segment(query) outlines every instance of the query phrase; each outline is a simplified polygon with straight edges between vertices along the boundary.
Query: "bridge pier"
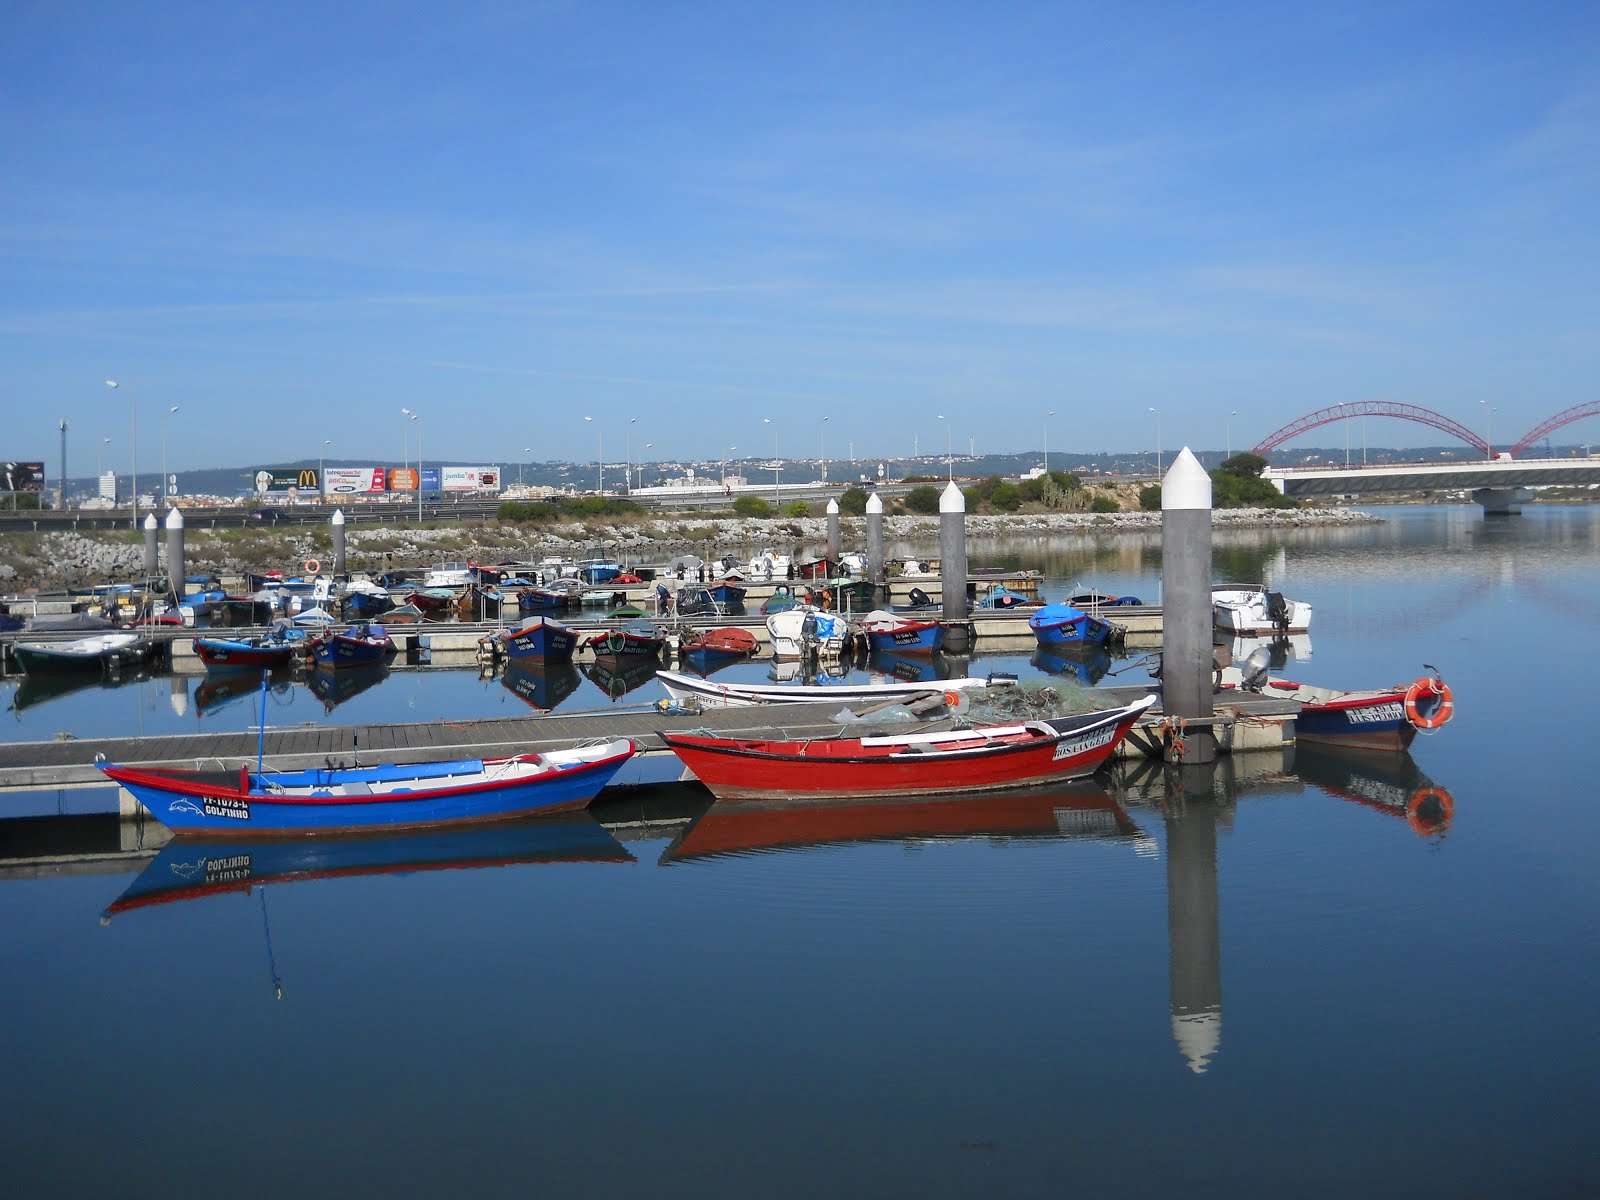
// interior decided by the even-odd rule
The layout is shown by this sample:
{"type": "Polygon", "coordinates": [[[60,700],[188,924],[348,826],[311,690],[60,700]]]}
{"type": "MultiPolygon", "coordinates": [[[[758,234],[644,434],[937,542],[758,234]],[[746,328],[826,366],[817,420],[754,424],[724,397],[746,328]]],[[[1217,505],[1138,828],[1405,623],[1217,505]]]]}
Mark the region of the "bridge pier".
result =
{"type": "Polygon", "coordinates": [[[1482,507],[1485,515],[1521,515],[1521,504],[1532,500],[1533,494],[1529,488],[1476,488],[1471,494],[1471,499],[1482,507]]]}

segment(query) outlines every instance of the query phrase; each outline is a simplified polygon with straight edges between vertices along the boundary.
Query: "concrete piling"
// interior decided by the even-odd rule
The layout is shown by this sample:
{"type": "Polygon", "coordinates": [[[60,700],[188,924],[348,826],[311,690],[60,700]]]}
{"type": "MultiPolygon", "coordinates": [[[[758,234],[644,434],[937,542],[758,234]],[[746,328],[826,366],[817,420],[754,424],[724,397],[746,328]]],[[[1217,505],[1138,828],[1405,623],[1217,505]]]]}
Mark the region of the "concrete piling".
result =
{"type": "Polygon", "coordinates": [[[181,602],[185,594],[185,573],[184,522],[181,510],[173,506],[168,512],[166,519],[167,562],[166,566],[168,580],[174,596],[181,602]]]}
{"type": "Polygon", "coordinates": [[[826,508],[827,524],[826,557],[835,562],[839,561],[841,544],[840,531],[840,509],[836,499],[830,499],[826,508]]]}
{"type": "Polygon", "coordinates": [[[347,574],[346,533],[346,521],[342,509],[336,509],[331,517],[333,557],[332,572],[335,579],[345,578],[347,574]]]}
{"type": "Polygon", "coordinates": [[[159,552],[159,523],[153,512],[146,516],[143,526],[144,549],[143,572],[145,580],[155,580],[160,573],[159,552]]]}
{"type": "Polygon", "coordinates": [[[1186,446],[1175,458],[1162,483],[1162,598],[1163,610],[1162,705],[1165,716],[1175,723],[1203,719],[1208,723],[1185,728],[1173,744],[1183,746],[1181,758],[1187,764],[1213,761],[1217,744],[1208,720],[1213,714],[1212,606],[1211,602],[1212,494],[1210,477],[1186,446]]]}
{"type": "Polygon", "coordinates": [[[884,528],[883,503],[880,497],[875,493],[869,497],[865,507],[866,535],[866,551],[868,562],[868,576],[873,586],[872,605],[878,604],[881,592],[886,591],[886,571],[884,553],[884,528]]]}
{"type": "Polygon", "coordinates": [[[946,644],[954,653],[967,649],[968,611],[967,589],[968,567],[965,532],[965,495],[952,480],[940,495],[940,573],[942,597],[942,619],[951,625],[946,635],[946,644]]]}

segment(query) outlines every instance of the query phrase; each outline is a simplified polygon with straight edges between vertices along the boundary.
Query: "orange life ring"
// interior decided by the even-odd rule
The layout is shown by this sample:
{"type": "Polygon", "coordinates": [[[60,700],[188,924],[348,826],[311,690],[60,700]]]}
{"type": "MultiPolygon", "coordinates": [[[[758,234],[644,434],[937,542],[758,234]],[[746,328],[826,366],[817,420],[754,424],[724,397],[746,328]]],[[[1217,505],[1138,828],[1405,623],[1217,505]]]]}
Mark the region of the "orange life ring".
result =
{"type": "Polygon", "coordinates": [[[313,558],[304,561],[303,568],[306,574],[315,575],[320,573],[321,567],[320,561],[313,558]]]}
{"type": "Polygon", "coordinates": [[[1442,788],[1430,786],[1418,789],[1412,793],[1405,806],[1406,818],[1411,829],[1419,835],[1426,836],[1442,831],[1452,823],[1454,812],[1453,797],[1442,788]]]}
{"type": "Polygon", "coordinates": [[[943,700],[946,706],[953,709],[959,708],[961,700],[961,693],[957,690],[947,690],[943,692],[943,700]]]}
{"type": "Polygon", "coordinates": [[[1450,687],[1441,680],[1424,677],[1413,682],[1407,690],[1404,703],[1405,714],[1409,722],[1419,729],[1431,731],[1440,728],[1453,718],[1453,697],[1450,687]],[[1424,713],[1419,703],[1426,697],[1436,697],[1437,701],[1428,712],[1424,713]]]}

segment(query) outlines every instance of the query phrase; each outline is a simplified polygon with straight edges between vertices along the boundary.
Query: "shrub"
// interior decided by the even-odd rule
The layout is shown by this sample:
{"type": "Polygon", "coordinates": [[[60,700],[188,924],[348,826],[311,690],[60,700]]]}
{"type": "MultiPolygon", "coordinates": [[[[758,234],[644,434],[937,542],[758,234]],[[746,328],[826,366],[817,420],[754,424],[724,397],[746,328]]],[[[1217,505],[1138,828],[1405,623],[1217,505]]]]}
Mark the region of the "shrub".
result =
{"type": "Polygon", "coordinates": [[[856,488],[849,488],[839,497],[838,502],[842,513],[854,516],[860,516],[864,514],[868,498],[867,490],[856,488]]]}
{"type": "Polygon", "coordinates": [[[796,501],[786,506],[784,510],[784,515],[793,518],[804,518],[810,516],[810,509],[809,505],[802,501],[796,501]]]}
{"type": "Polygon", "coordinates": [[[1159,511],[1161,507],[1161,489],[1159,485],[1148,485],[1141,487],[1138,500],[1142,511],[1159,511]]]}
{"type": "Polygon", "coordinates": [[[735,515],[747,518],[764,518],[770,516],[772,511],[771,506],[763,499],[757,496],[749,495],[739,496],[733,503],[732,508],[735,515]]]}
{"type": "Polygon", "coordinates": [[[989,497],[989,502],[995,509],[1005,512],[1013,512],[1020,508],[1023,499],[1020,488],[1016,485],[1003,482],[993,489],[989,497]]]}
{"type": "Polygon", "coordinates": [[[926,515],[939,513],[940,493],[936,486],[922,485],[911,490],[904,498],[903,502],[906,509],[913,513],[926,515]]]}
{"type": "Polygon", "coordinates": [[[1117,512],[1121,510],[1118,502],[1111,496],[1102,494],[1093,496],[1089,510],[1094,513],[1106,513],[1117,512]]]}

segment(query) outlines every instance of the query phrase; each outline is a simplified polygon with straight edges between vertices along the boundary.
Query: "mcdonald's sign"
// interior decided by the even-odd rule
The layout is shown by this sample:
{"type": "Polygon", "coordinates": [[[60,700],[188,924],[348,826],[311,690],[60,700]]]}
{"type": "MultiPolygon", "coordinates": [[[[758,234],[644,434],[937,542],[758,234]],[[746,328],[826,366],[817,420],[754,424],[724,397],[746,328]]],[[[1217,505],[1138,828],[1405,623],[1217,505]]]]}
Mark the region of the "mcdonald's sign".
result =
{"type": "Polygon", "coordinates": [[[318,468],[304,467],[295,469],[265,468],[259,469],[254,475],[255,489],[259,494],[306,491],[320,492],[318,468]]]}

